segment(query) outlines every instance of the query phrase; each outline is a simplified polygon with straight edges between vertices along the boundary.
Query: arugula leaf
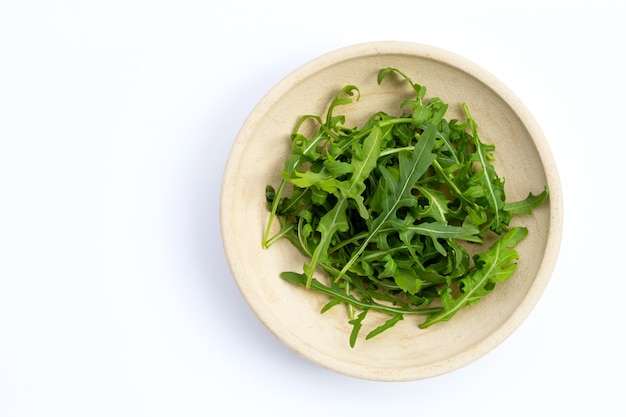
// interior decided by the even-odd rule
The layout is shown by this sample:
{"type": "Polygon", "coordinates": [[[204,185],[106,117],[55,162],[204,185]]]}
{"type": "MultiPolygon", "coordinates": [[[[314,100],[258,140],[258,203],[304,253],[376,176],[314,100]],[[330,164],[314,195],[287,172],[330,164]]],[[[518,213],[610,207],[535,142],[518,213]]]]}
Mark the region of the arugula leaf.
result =
{"type": "Polygon", "coordinates": [[[369,213],[363,202],[364,198],[362,194],[367,188],[365,182],[369,177],[371,172],[377,167],[377,162],[383,137],[382,131],[379,126],[374,126],[367,137],[363,142],[362,146],[357,143],[353,143],[353,153],[358,150],[359,157],[352,158],[351,163],[352,170],[351,171],[352,175],[348,181],[341,182],[339,187],[345,196],[352,199],[357,205],[360,216],[365,219],[369,219],[369,213]]]}
{"type": "Polygon", "coordinates": [[[347,196],[342,196],[337,202],[334,207],[323,216],[320,221],[317,230],[320,234],[319,242],[311,256],[311,262],[303,264],[307,279],[306,287],[309,288],[317,265],[320,261],[326,259],[328,247],[330,246],[334,234],[338,231],[347,231],[349,227],[348,219],[346,214],[347,204],[347,196]]]}
{"type": "Polygon", "coordinates": [[[490,161],[492,158],[491,154],[496,146],[484,144],[479,138],[477,130],[477,125],[470,115],[467,105],[464,103],[462,107],[467,118],[472,133],[472,137],[476,150],[470,157],[470,161],[480,163],[480,169],[470,182],[471,184],[480,183],[484,190],[484,197],[486,201],[486,211],[490,213],[492,218],[488,225],[490,229],[499,234],[503,231],[503,224],[508,224],[508,219],[503,210],[505,199],[504,183],[499,177],[490,161]]]}
{"type": "Polygon", "coordinates": [[[542,205],[545,201],[549,195],[549,191],[547,187],[539,194],[534,196],[531,192],[524,200],[510,203],[506,203],[503,209],[513,215],[531,214],[534,209],[542,205]]]}
{"type": "Polygon", "coordinates": [[[429,204],[416,210],[420,219],[429,217],[438,222],[443,223],[447,223],[447,216],[449,212],[449,206],[450,201],[442,191],[433,188],[417,185],[415,188],[419,191],[422,196],[427,200],[429,204]]]}
{"type": "MultiPolygon", "coordinates": [[[[384,331],[392,327],[396,324],[401,320],[403,320],[403,314],[397,314],[393,316],[383,324],[377,327],[371,331],[366,335],[366,340],[370,339],[380,334],[384,331]]],[[[351,342],[351,346],[354,347],[354,343],[351,342]]]]}
{"type": "Polygon", "coordinates": [[[349,342],[351,347],[354,347],[356,342],[357,337],[361,329],[363,321],[367,314],[369,310],[362,310],[360,314],[355,318],[348,321],[353,327],[350,336],[349,342]]]}

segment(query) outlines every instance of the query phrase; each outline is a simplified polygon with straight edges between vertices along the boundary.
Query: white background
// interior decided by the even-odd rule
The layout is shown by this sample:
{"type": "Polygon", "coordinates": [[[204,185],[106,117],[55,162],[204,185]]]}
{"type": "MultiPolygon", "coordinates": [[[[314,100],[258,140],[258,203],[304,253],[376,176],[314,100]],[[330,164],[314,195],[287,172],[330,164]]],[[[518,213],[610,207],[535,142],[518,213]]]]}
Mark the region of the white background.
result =
{"type": "Polygon", "coordinates": [[[624,198],[626,78],[626,8],[621,1],[366,1],[169,1],[2,1],[0,14],[0,416],[189,416],[228,415],[318,416],[325,415],[625,416],[623,398],[626,344],[624,340],[624,198]],[[223,169],[236,134],[253,107],[276,82],[307,61],[339,47],[374,40],[403,40],[435,45],[475,61],[506,83],[526,104],[545,132],[558,164],[564,191],[565,227],[561,252],[552,280],[535,310],[517,331],[494,351],[465,368],[433,379],[403,383],[370,382],[336,374],[299,357],[270,334],[246,305],[232,278],[222,248],[219,225],[219,195],[223,169]]]}

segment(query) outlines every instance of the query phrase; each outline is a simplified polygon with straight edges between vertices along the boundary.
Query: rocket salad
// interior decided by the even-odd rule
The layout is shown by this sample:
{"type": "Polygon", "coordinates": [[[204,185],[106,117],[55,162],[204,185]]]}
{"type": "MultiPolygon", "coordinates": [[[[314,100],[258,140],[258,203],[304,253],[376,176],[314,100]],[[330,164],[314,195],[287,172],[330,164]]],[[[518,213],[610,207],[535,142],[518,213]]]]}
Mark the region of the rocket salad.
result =
{"type": "Polygon", "coordinates": [[[377,111],[360,127],[347,127],[345,115],[338,114],[338,108],[359,100],[360,92],[357,86],[347,84],[332,100],[325,115],[306,115],[301,117],[291,137],[291,154],[286,158],[280,184],[266,188],[269,218],[262,244],[266,249],[279,239],[287,239],[308,258],[301,271],[286,271],[280,274],[285,280],[329,297],[321,313],[341,304],[348,306],[350,329],[349,343],[353,347],[369,311],[377,311],[390,317],[366,334],[366,339],[376,336],[410,315],[424,316],[420,329],[449,320],[461,309],[477,302],[514,274],[518,257],[516,246],[529,233],[524,226],[509,226],[513,216],[531,213],[548,198],[548,187],[520,201],[508,202],[505,197],[504,182],[493,167],[495,146],[480,141],[476,124],[466,104],[461,104],[465,121],[445,118],[448,105],[438,98],[426,99],[426,88],[413,82],[406,74],[395,68],[386,68],[378,72],[379,85],[389,76],[399,77],[413,88],[416,97],[399,104],[406,111],[397,117],[377,111]],[[314,122],[315,134],[303,135],[303,124],[314,122]],[[315,278],[322,270],[326,279],[315,278]],[[273,234],[275,222],[281,227],[273,234]],[[487,248],[484,241],[494,241],[487,248]]]}

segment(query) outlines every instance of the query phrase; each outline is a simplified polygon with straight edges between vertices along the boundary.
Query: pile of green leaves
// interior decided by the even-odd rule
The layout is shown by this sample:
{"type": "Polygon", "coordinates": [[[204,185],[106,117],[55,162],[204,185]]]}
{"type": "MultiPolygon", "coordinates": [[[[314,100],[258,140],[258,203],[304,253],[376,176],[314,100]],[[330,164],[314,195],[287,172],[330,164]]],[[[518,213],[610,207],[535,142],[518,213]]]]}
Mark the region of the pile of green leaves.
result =
{"type": "Polygon", "coordinates": [[[282,272],[283,279],[330,296],[321,313],[339,304],[347,304],[351,326],[350,345],[354,345],[365,318],[370,311],[384,312],[390,318],[367,334],[367,340],[393,326],[407,315],[422,315],[426,318],[419,326],[423,328],[451,319],[461,308],[474,304],[493,290],[496,283],[507,280],[515,272],[518,256],[515,246],[528,234],[525,227],[508,227],[513,215],[530,213],[548,197],[548,188],[521,201],[509,203],[505,198],[504,182],[494,170],[494,146],[482,142],[477,133],[477,126],[466,105],[462,105],[466,121],[444,119],[448,105],[438,98],[425,99],[426,89],[395,68],[384,68],[378,74],[378,84],[391,74],[409,83],[416,97],[398,104],[405,112],[398,117],[381,112],[373,114],[361,128],[346,126],[345,116],[334,114],[337,108],[359,99],[361,91],[354,85],[346,86],[333,98],[325,116],[307,115],[301,117],[291,138],[292,152],[286,159],[279,188],[267,185],[266,194],[270,215],[263,243],[265,249],[279,239],[286,238],[309,258],[301,272],[282,272]],[[305,123],[316,125],[315,134],[306,136],[300,132],[305,123]],[[325,284],[314,277],[320,269],[329,278],[325,284]],[[272,236],[272,225],[278,219],[281,231],[272,236]],[[489,235],[494,242],[487,249],[481,244],[489,235]]]}

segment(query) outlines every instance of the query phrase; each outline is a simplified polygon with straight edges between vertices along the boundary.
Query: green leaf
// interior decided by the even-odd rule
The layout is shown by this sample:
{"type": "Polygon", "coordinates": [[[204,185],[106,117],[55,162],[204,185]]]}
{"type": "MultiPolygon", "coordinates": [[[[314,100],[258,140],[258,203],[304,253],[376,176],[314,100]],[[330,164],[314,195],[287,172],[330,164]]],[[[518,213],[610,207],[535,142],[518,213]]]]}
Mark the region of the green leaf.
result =
{"type": "Polygon", "coordinates": [[[368,340],[378,335],[397,324],[397,323],[403,319],[403,315],[399,314],[393,316],[383,324],[377,327],[371,331],[366,335],[366,340],[368,340]]]}
{"type": "Polygon", "coordinates": [[[325,171],[319,172],[308,171],[304,172],[297,172],[295,177],[289,181],[298,187],[302,188],[315,187],[328,193],[335,193],[340,185],[340,181],[333,177],[329,172],[325,171]]]}
{"type": "Polygon", "coordinates": [[[444,193],[436,189],[418,185],[416,188],[420,193],[424,197],[428,200],[429,204],[423,208],[418,210],[419,218],[430,217],[434,220],[441,223],[447,223],[447,216],[449,212],[448,205],[449,201],[446,197],[444,193]]]}
{"type": "Polygon", "coordinates": [[[364,204],[364,199],[362,195],[366,188],[365,181],[373,170],[377,167],[377,162],[380,151],[380,147],[383,135],[381,128],[375,125],[372,128],[370,133],[364,141],[362,145],[354,144],[353,147],[359,149],[360,157],[351,159],[351,168],[352,175],[349,180],[341,183],[338,186],[345,196],[355,201],[360,215],[365,219],[369,218],[369,213],[364,204]]]}
{"type": "Polygon", "coordinates": [[[397,272],[398,266],[393,257],[391,251],[387,251],[383,258],[384,263],[384,267],[383,271],[378,274],[378,278],[384,278],[393,277],[397,272]]]}
{"type": "Polygon", "coordinates": [[[363,310],[357,317],[348,322],[354,327],[351,332],[349,342],[351,347],[355,346],[358,335],[362,327],[362,323],[365,318],[367,314],[368,310],[363,310]]]}
{"type": "Polygon", "coordinates": [[[549,194],[549,190],[547,186],[543,191],[537,195],[529,194],[526,199],[519,201],[505,204],[504,209],[506,211],[513,215],[518,215],[531,214],[534,209],[542,205],[545,201],[549,194]]]}
{"type": "Polygon", "coordinates": [[[407,81],[412,87],[416,94],[416,98],[421,101],[424,98],[426,91],[425,87],[414,83],[406,74],[399,70],[395,68],[386,68],[379,71],[378,78],[378,84],[391,73],[395,72],[407,81]]]}
{"type": "Polygon", "coordinates": [[[304,264],[304,268],[307,278],[306,288],[310,287],[312,278],[318,263],[324,260],[328,255],[328,249],[334,235],[337,231],[347,231],[349,227],[348,219],[346,215],[347,203],[347,198],[342,195],[333,208],[322,217],[316,230],[320,233],[320,240],[311,257],[311,261],[304,264]]]}
{"type": "Polygon", "coordinates": [[[398,286],[404,291],[412,295],[414,295],[419,292],[424,282],[420,277],[416,275],[415,271],[409,269],[399,268],[393,276],[393,277],[398,286]]]}
{"type": "Polygon", "coordinates": [[[333,307],[342,303],[344,301],[340,298],[333,298],[333,299],[323,306],[323,307],[320,312],[322,314],[329,310],[333,307]]]}
{"type": "Polygon", "coordinates": [[[397,71],[393,68],[384,68],[379,71],[377,79],[378,84],[381,84],[384,78],[385,78],[392,72],[397,71]]]}
{"type": "Polygon", "coordinates": [[[356,95],[355,100],[359,101],[360,97],[360,92],[357,86],[351,85],[347,85],[338,92],[331,102],[328,109],[326,119],[326,125],[328,129],[336,128],[338,123],[343,122],[343,118],[342,116],[338,118],[333,117],[333,112],[336,107],[343,105],[347,105],[352,103],[353,101],[351,97],[356,95]]]}
{"type": "Polygon", "coordinates": [[[411,232],[431,237],[433,239],[458,239],[475,242],[480,242],[479,230],[474,224],[465,224],[461,226],[448,225],[440,222],[425,222],[414,225],[404,227],[411,232]]]}
{"type": "Polygon", "coordinates": [[[410,232],[430,237],[437,251],[443,256],[447,256],[447,252],[438,240],[457,239],[476,242],[480,242],[479,230],[474,224],[466,224],[462,226],[456,226],[448,225],[438,222],[425,222],[418,225],[408,226],[405,229],[410,232]]]}
{"type": "Polygon", "coordinates": [[[503,213],[505,199],[504,184],[498,176],[491,162],[492,157],[489,155],[494,149],[493,145],[485,145],[479,138],[477,130],[477,126],[470,114],[467,106],[464,102],[462,106],[472,132],[472,138],[474,142],[475,150],[470,159],[480,164],[480,170],[474,177],[470,183],[474,181],[479,181],[484,188],[488,211],[491,217],[489,227],[498,234],[502,232],[503,225],[508,224],[507,218],[503,213]]]}
{"type": "Polygon", "coordinates": [[[353,172],[355,167],[352,164],[345,162],[332,159],[326,159],[323,164],[324,168],[331,176],[336,178],[338,177],[342,177],[353,172]]]}

